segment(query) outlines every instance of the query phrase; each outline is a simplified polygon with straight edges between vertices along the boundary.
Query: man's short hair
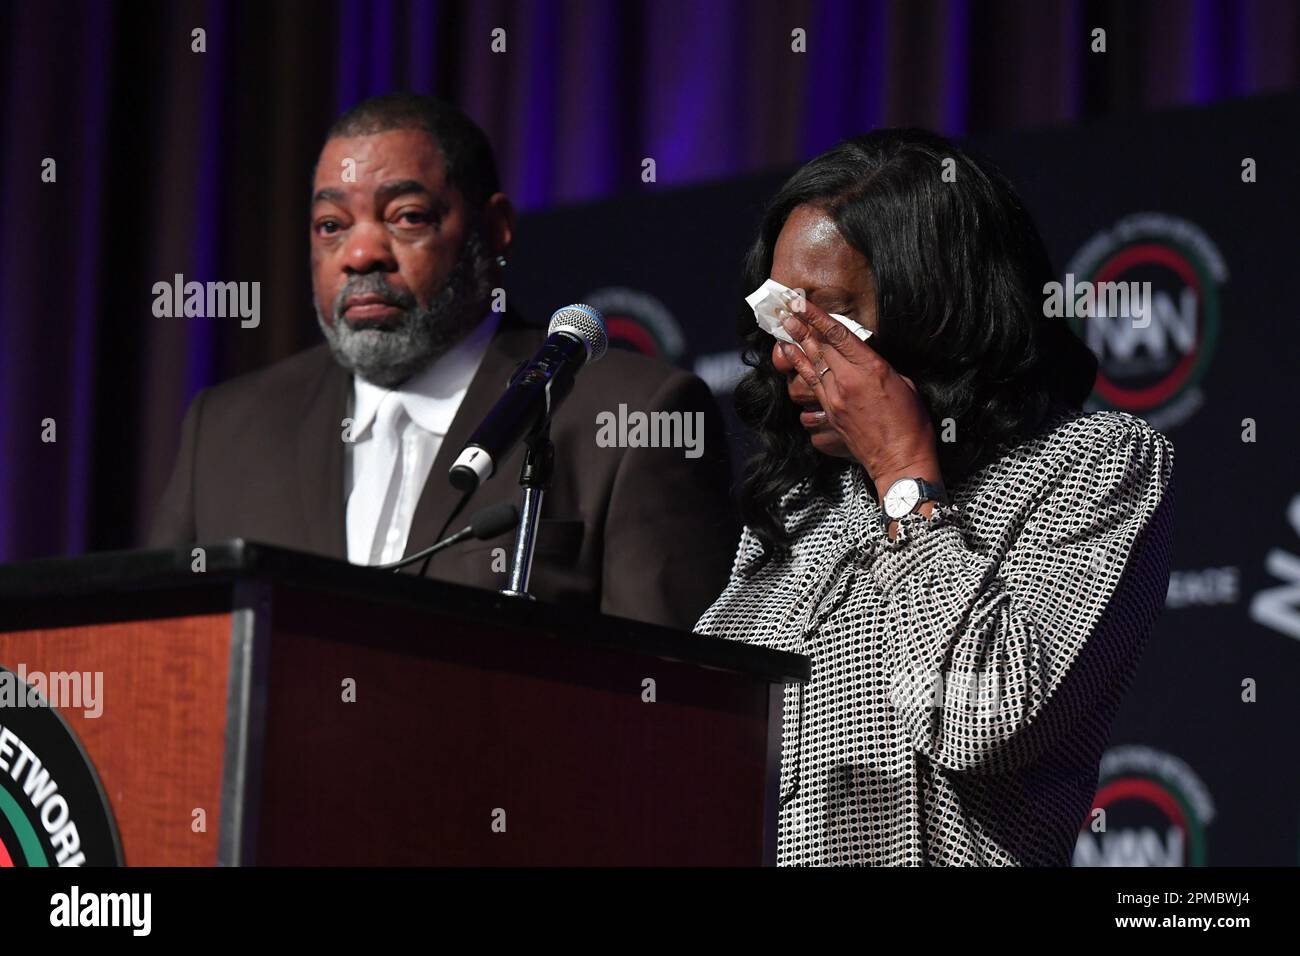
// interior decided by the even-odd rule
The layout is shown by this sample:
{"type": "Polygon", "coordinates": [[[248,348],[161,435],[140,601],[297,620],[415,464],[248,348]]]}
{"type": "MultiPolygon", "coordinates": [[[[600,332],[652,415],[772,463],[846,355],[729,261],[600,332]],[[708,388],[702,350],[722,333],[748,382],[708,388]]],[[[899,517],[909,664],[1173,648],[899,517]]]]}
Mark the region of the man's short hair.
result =
{"type": "Polygon", "coordinates": [[[448,183],[460,191],[470,205],[479,209],[500,187],[495,157],[486,135],[467,115],[451,104],[433,97],[399,91],[365,99],[342,114],[329,129],[327,139],[370,135],[394,130],[421,129],[431,135],[442,153],[448,183]]]}

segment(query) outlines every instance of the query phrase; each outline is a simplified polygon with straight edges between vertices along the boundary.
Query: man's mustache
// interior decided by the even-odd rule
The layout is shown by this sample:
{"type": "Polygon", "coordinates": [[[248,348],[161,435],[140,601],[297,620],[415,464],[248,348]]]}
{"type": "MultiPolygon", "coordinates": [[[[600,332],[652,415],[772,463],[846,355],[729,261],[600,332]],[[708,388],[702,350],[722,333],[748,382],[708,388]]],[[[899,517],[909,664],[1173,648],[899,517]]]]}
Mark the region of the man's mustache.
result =
{"type": "Polygon", "coordinates": [[[408,310],[415,308],[417,304],[414,295],[408,290],[402,290],[392,287],[380,273],[371,273],[349,279],[340,291],[334,305],[334,314],[336,318],[340,317],[347,301],[352,298],[363,295],[373,295],[381,297],[386,304],[408,310]]]}

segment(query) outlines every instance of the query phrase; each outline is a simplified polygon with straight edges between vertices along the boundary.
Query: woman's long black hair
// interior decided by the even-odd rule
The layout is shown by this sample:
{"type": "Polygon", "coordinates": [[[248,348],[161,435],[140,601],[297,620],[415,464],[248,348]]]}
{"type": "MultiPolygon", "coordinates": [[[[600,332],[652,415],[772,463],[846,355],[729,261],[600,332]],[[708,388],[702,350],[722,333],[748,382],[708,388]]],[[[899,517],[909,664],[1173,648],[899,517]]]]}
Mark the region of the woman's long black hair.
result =
{"type": "MultiPolygon", "coordinates": [[[[937,442],[941,471],[950,488],[1036,431],[1055,402],[1078,408],[1092,389],[1098,365],[1094,356],[1061,319],[1044,317],[1044,284],[1055,279],[1043,241],[1011,184],[989,162],[970,156],[939,135],[916,129],[888,129],[847,140],[798,169],[769,203],[745,265],[747,291],[769,278],[777,239],[789,215],[799,206],[815,206],[831,216],[846,242],[864,255],[874,275],[878,328],[870,343],[896,371],[913,379],[929,407],[937,436],[943,435],[946,418],[955,424],[955,440],[937,442]]],[[[825,490],[846,462],[816,453],[770,357],[774,338],[755,327],[752,312],[745,309],[740,327],[747,344],[743,359],[752,369],[736,387],[735,402],[740,419],[758,434],[759,452],[748,462],[740,493],[743,517],[764,547],[753,570],[787,550],[791,538],[777,509],[784,494],[806,477],[825,490]]]]}

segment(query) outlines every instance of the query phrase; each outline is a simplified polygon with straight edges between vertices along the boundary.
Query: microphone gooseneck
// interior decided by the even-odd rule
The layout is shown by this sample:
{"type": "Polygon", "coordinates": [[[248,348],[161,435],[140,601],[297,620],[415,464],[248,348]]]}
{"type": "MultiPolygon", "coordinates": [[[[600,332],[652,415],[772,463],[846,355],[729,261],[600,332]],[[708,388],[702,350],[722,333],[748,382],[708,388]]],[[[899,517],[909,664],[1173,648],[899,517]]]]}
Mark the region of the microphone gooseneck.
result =
{"type": "Polygon", "coordinates": [[[470,538],[481,540],[489,540],[503,534],[516,526],[519,520],[519,509],[511,502],[501,502],[478,511],[470,520],[470,523],[459,531],[429,547],[396,561],[385,564],[373,566],[375,570],[397,570],[470,538]]]}

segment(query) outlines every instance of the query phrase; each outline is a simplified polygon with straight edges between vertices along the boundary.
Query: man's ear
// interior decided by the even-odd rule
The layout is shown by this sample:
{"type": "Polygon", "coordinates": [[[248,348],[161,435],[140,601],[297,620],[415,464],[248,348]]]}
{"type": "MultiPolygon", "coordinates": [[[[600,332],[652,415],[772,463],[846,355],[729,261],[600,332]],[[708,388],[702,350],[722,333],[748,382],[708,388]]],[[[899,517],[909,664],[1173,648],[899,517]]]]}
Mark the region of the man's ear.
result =
{"type": "Polygon", "coordinates": [[[484,207],[483,218],[484,234],[491,252],[494,256],[509,255],[513,242],[516,213],[515,207],[506,194],[498,191],[488,199],[484,207]]]}

